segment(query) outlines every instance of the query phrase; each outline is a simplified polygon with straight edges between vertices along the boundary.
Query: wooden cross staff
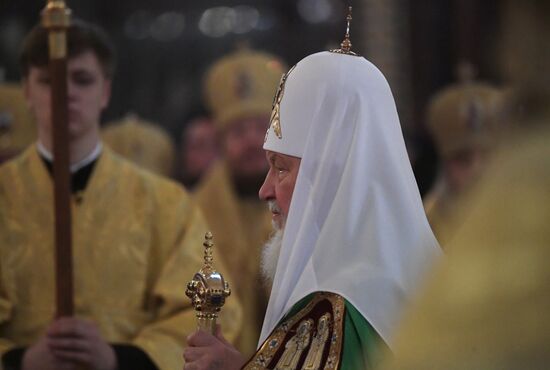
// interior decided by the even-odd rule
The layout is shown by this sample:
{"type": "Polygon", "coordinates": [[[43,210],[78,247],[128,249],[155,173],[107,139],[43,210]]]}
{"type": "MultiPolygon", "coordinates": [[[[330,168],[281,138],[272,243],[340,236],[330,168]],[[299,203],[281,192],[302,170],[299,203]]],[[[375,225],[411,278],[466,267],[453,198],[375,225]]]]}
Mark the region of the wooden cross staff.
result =
{"type": "Polygon", "coordinates": [[[47,4],[42,13],[42,25],[48,30],[49,40],[50,77],[53,136],[53,157],[55,228],[56,313],[56,317],[73,316],[73,273],[72,250],[71,213],[70,163],[67,96],[67,31],[70,25],[70,11],[65,5],[64,0],[48,0],[47,4]]]}

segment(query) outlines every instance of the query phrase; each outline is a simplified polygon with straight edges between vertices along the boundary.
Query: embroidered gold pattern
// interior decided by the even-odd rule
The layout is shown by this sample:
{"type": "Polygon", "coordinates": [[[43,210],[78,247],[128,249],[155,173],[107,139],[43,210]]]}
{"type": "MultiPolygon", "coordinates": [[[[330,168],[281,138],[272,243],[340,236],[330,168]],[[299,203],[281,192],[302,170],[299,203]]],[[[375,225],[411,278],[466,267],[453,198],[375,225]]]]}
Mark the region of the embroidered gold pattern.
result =
{"type": "Polygon", "coordinates": [[[300,321],[297,332],[285,345],[285,350],[278,362],[274,370],[289,370],[296,369],[302,353],[309,344],[311,336],[311,331],[313,327],[313,320],[311,319],[300,321]]]}
{"type": "Polygon", "coordinates": [[[304,308],[280,324],[262,344],[260,348],[243,369],[248,370],[281,369],[306,369],[310,370],[319,369],[335,370],[339,367],[342,353],[343,335],[343,323],[345,308],[345,302],[343,298],[336,294],[325,292],[318,292],[304,308]]]}
{"type": "MultiPolygon", "coordinates": [[[[278,138],[282,140],[282,135],[280,121],[280,105],[284,92],[285,84],[288,77],[295,67],[294,65],[288,72],[281,77],[280,83],[276,94],[274,98],[270,120],[270,128],[272,128],[278,138]]],[[[267,141],[269,131],[268,127],[265,138],[264,142],[267,141]]]]}
{"type": "Polygon", "coordinates": [[[303,368],[307,370],[319,370],[321,366],[321,362],[324,348],[328,338],[330,330],[331,322],[331,313],[325,313],[318,321],[317,331],[313,338],[312,343],[305,361],[303,368]]]}

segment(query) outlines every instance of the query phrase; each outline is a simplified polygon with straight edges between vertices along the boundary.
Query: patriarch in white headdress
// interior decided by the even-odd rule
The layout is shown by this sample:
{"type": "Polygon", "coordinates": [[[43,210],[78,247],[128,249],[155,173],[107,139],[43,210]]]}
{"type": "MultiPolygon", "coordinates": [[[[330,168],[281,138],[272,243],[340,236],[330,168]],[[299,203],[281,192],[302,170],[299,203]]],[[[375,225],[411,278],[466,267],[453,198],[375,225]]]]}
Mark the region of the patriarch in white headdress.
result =
{"type": "MultiPolygon", "coordinates": [[[[391,347],[391,340],[402,310],[424,274],[440,251],[426,218],[403,138],[395,104],[389,85],[382,74],[372,63],[350,51],[349,37],[345,39],[341,49],[310,55],[302,60],[283,77],[275,99],[271,121],[264,144],[270,169],[259,196],[270,203],[274,223],[283,230],[268,306],[257,353],[243,368],[365,368],[371,360],[356,359],[370,352],[362,338],[365,332],[391,347]],[[326,345],[312,346],[321,340],[318,327],[328,327],[330,331],[326,345]],[[312,322],[310,336],[297,335],[306,322],[312,322]],[[357,343],[356,351],[348,348],[350,343],[357,343]],[[355,326],[354,330],[343,330],[355,326]]],[[[190,340],[191,349],[201,348],[192,344],[208,342],[201,333],[190,340]]],[[[210,348],[210,356],[223,353],[210,348]]]]}

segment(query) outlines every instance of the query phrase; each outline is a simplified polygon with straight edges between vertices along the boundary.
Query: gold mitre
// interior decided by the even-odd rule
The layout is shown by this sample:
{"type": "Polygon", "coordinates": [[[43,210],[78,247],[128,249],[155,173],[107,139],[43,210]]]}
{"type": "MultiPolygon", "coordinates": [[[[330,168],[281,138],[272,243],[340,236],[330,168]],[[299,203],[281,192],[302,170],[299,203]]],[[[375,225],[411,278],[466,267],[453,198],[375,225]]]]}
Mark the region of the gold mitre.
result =
{"type": "Polygon", "coordinates": [[[237,119],[261,115],[269,117],[272,107],[273,98],[279,82],[286,67],[280,59],[268,53],[241,48],[241,49],[226,56],[217,61],[206,73],[203,87],[206,103],[212,113],[217,126],[223,129],[231,122],[237,119]]]}
{"type": "Polygon", "coordinates": [[[0,84],[0,156],[4,155],[9,156],[15,154],[23,149],[36,139],[36,131],[32,117],[27,107],[22,87],[19,84],[11,83],[0,84]]]}
{"type": "Polygon", "coordinates": [[[428,128],[434,138],[438,151],[442,157],[447,157],[460,150],[469,148],[484,147],[490,145],[494,138],[499,120],[499,116],[504,95],[502,91],[488,84],[467,80],[458,84],[451,85],[435,95],[431,100],[428,106],[427,118],[428,128]]]}
{"type": "Polygon", "coordinates": [[[129,114],[121,120],[117,122],[108,123],[102,131],[102,138],[106,144],[116,152],[139,166],[161,175],[168,176],[172,174],[175,152],[172,140],[169,136],[160,126],[148,121],[144,120],[133,114],[129,114]]]}

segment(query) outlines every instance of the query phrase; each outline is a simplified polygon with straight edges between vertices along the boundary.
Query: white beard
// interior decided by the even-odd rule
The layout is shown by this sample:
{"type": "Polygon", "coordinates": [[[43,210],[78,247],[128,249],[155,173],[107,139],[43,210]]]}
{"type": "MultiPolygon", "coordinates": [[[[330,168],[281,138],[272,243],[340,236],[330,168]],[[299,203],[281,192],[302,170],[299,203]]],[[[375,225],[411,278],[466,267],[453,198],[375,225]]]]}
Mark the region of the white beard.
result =
{"type": "Polygon", "coordinates": [[[283,238],[284,228],[281,228],[274,224],[274,232],[268,241],[264,245],[262,252],[261,261],[261,273],[264,283],[268,289],[271,289],[275,274],[283,238]]]}

